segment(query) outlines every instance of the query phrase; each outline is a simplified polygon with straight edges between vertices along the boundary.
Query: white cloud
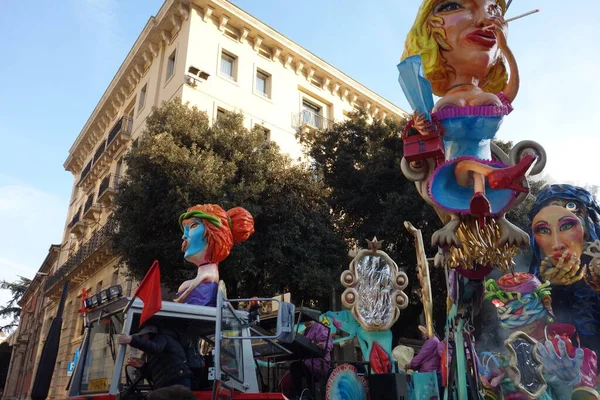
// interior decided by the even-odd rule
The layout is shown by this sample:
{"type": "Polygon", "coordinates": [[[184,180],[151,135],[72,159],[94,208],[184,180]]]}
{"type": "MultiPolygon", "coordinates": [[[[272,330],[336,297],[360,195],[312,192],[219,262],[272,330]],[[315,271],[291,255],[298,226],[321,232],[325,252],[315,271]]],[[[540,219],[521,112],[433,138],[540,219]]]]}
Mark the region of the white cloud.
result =
{"type": "Polygon", "coordinates": [[[13,272],[18,275],[20,275],[31,278],[33,275],[39,268],[30,265],[19,263],[19,262],[3,258],[0,258],[0,271],[9,271],[13,272]]]}
{"type": "MultiPolygon", "coordinates": [[[[0,280],[15,281],[19,275],[29,278],[33,277],[43,261],[51,244],[60,243],[66,216],[67,205],[65,200],[26,184],[20,183],[9,177],[2,176],[0,180],[0,241],[0,280]]],[[[0,290],[0,304],[5,304],[10,298],[10,292],[6,290],[0,290]]],[[[0,320],[0,325],[5,321],[0,320]]]]}
{"type": "Polygon", "coordinates": [[[3,228],[0,232],[0,253],[4,262],[0,272],[0,279],[3,279],[7,272],[23,266],[39,267],[39,263],[44,259],[50,244],[60,242],[65,221],[67,207],[66,202],[55,195],[40,190],[30,185],[10,183],[12,184],[0,184],[0,224],[3,228]]]}

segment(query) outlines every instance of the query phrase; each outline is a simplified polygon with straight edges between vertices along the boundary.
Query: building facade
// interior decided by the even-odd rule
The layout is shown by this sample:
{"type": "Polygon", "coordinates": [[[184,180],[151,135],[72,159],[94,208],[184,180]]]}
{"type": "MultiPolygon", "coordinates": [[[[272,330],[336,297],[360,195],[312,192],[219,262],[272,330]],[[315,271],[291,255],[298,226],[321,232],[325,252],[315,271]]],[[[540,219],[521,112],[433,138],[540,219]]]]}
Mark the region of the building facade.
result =
{"type": "Polygon", "coordinates": [[[28,398],[31,392],[37,359],[43,345],[42,326],[39,322],[43,319],[45,302],[46,302],[44,287],[46,279],[52,269],[56,267],[60,250],[60,245],[52,245],[38,272],[18,303],[21,308],[21,313],[18,327],[11,335],[12,354],[3,395],[3,400],[20,399],[28,398]]]}
{"type": "MultiPolygon", "coordinates": [[[[126,295],[131,293],[132,282],[126,282],[118,267],[118,258],[111,249],[107,233],[114,227],[110,219],[113,197],[120,178],[126,173],[123,157],[143,132],[146,119],[154,107],[165,101],[177,98],[207,112],[212,122],[227,110],[243,113],[245,126],[250,129],[258,125],[264,130],[266,139],[274,141],[295,160],[301,158],[301,149],[294,134],[307,130],[325,128],[333,121],[343,120],[350,111],[361,105],[372,118],[406,118],[405,112],[268,26],[226,0],[166,0],[155,17],[151,17],[72,146],[63,167],[74,175],[72,193],[64,234],[56,262],[44,284],[46,299],[42,307],[43,317],[40,331],[43,339],[56,312],[63,282],[70,279],[71,283],[64,313],[60,347],[49,398],[64,398],[69,376],[68,367],[83,338],[83,319],[77,311],[80,306],[82,289],[93,294],[116,284],[122,284],[126,295]]],[[[41,339],[35,354],[39,355],[42,343],[41,339]]]]}

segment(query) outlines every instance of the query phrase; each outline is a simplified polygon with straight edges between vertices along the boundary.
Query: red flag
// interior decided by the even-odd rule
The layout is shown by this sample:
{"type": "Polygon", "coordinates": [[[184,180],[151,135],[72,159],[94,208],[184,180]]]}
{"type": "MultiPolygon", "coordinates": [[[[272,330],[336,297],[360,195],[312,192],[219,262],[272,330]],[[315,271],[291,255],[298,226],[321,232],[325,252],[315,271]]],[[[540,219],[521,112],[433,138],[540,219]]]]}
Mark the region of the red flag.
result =
{"type": "Polygon", "coordinates": [[[140,327],[150,318],[162,308],[162,299],[159,264],[158,260],[155,260],[151,267],[134,293],[134,297],[139,297],[144,302],[144,306],[142,312],[140,320],[140,327]]]}
{"type": "Polygon", "coordinates": [[[85,288],[82,288],[81,304],[81,308],[77,311],[80,313],[85,313],[87,310],[85,304],[85,300],[89,298],[87,291],[85,288]]]}

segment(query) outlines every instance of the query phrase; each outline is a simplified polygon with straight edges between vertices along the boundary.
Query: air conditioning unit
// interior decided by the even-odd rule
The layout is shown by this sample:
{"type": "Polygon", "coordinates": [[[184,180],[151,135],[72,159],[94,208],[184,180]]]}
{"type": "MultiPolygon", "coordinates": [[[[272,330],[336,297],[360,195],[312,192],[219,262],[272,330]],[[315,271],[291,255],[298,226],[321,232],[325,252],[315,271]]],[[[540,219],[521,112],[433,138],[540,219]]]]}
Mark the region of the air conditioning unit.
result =
{"type": "Polygon", "coordinates": [[[191,64],[188,68],[188,74],[201,79],[203,80],[207,80],[210,76],[210,74],[204,71],[199,68],[192,65],[191,64]]]}

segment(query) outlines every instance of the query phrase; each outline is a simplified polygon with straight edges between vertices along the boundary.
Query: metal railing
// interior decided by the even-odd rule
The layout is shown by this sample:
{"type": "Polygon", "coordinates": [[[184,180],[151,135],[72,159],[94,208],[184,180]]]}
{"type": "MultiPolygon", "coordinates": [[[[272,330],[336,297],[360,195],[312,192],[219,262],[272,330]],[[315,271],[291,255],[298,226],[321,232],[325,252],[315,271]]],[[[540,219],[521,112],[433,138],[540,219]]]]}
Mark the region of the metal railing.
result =
{"type": "Polygon", "coordinates": [[[80,221],[81,213],[81,207],[79,207],[79,208],[75,214],[73,216],[68,226],[71,227],[78,223],[80,221]]]}
{"type": "Polygon", "coordinates": [[[96,164],[104,152],[106,148],[106,141],[102,141],[102,142],[95,152],[93,160],[93,164],[96,164]]]}
{"type": "Polygon", "coordinates": [[[86,166],[82,171],[79,179],[78,184],[82,182],[89,173],[93,167],[103,155],[105,151],[118,135],[121,132],[131,133],[133,125],[133,118],[126,116],[119,119],[115,124],[109,133],[108,138],[102,141],[98,148],[96,150],[93,158],[86,166]]]}
{"type": "Polygon", "coordinates": [[[114,140],[118,133],[122,131],[124,132],[131,133],[133,122],[131,117],[124,116],[120,118],[111,130],[108,136],[106,143],[107,147],[114,140]]]}
{"type": "Polygon", "coordinates": [[[326,129],[330,128],[333,122],[319,114],[308,110],[303,110],[303,111],[295,115],[295,127],[301,127],[305,125],[308,125],[317,129],[326,129]]]}
{"type": "Polygon", "coordinates": [[[85,167],[82,171],[80,177],[78,184],[82,182],[88,174],[90,171],[92,166],[93,160],[90,160],[90,161],[85,167]]]}
{"type": "Polygon", "coordinates": [[[84,204],[83,214],[87,213],[87,212],[94,204],[94,196],[92,193],[87,199],[85,205],[84,204]]]}
{"type": "Polygon", "coordinates": [[[100,184],[98,192],[98,198],[99,198],[109,189],[116,190],[119,184],[120,180],[120,176],[115,174],[109,174],[104,178],[100,184]]]}
{"type": "Polygon", "coordinates": [[[106,224],[92,235],[89,240],[84,243],[57,271],[48,278],[43,289],[47,291],[64,278],[79,266],[99,248],[107,242],[110,238],[110,234],[114,231],[116,224],[113,220],[109,220],[106,224]]]}

